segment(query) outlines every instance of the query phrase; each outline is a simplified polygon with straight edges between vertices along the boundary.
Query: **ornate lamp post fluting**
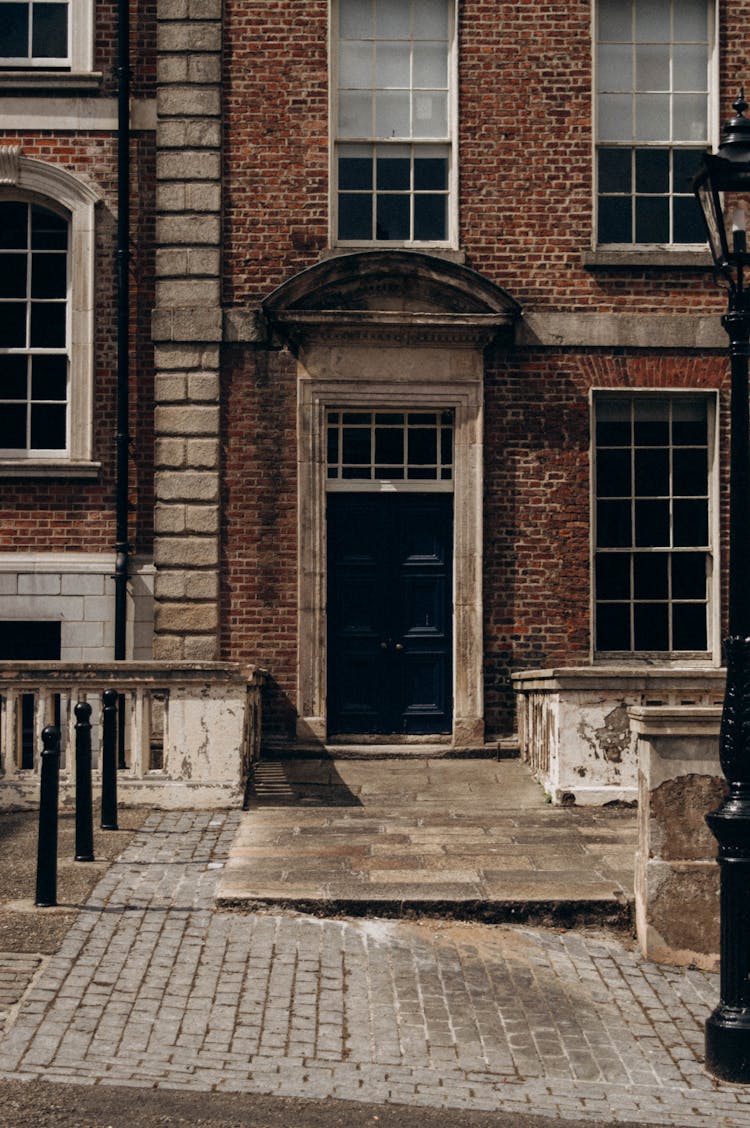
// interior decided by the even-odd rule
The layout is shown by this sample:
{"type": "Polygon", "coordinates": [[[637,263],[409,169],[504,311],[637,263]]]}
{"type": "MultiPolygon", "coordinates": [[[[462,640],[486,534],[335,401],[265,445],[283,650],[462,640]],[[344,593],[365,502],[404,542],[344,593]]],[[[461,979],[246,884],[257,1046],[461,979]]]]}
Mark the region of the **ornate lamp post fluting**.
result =
{"type": "Polygon", "coordinates": [[[728,289],[728,309],[722,321],[728,335],[731,364],[731,425],[729,545],[729,618],[726,644],[727,679],[720,739],[720,762],[729,785],[727,799],[706,819],[718,842],[721,877],[721,972],[720,1003],[706,1023],[706,1068],[717,1077],[735,1082],[750,1083],[750,456],[748,374],[750,327],[750,291],[746,290],[745,270],[749,263],[745,230],[745,202],[750,202],[750,120],[744,116],[748,106],[742,90],[733,107],[737,114],[724,125],[718,154],[706,153],[693,185],[703,212],[716,271],[728,289]]]}

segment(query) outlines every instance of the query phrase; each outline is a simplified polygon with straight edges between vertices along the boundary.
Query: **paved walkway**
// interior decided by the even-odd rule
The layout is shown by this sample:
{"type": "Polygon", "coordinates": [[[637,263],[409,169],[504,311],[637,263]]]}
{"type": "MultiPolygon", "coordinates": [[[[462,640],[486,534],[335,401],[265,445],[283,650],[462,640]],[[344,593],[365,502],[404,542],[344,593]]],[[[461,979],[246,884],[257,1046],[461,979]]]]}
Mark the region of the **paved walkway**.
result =
{"type": "Polygon", "coordinates": [[[397,915],[412,910],[469,919],[628,923],[632,899],[636,825],[636,811],[593,808],[552,808],[524,765],[519,760],[404,758],[391,760],[286,760],[260,762],[248,813],[244,815],[217,893],[220,903],[230,906],[278,906],[310,912],[397,915]]]}
{"type": "Polygon", "coordinates": [[[560,1118],[595,1118],[703,1128],[750,1126],[750,1089],[715,1083],[701,1066],[702,1023],[717,1000],[717,978],[698,971],[667,969],[648,963],[616,937],[595,933],[458,923],[314,918],[274,912],[248,914],[216,911],[214,891],[242,817],[238,814],[154,813],[97,887],[60,949],[37,974],[0,1042],[1,1075],[24,1079],[324,1097],[460,1108],[519,1110],[560,1118]]]}

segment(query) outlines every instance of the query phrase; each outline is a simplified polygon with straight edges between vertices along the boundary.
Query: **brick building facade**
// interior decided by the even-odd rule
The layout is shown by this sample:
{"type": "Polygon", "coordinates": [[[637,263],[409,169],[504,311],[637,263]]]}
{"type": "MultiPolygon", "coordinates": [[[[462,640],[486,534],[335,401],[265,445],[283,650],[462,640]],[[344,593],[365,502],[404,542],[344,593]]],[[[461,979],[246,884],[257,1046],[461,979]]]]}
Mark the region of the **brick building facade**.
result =
{"type": "MultiPolygon", "coordinates": [[[[132,6],[131,582],[129,654],[171,661],[257,663],[270,673],[264,714],[267,741],[307,745],[331,739],[441,739],[467,749],[516,734],[520,699],[522,741],[573,701],[579,712],[557,741],[592,801],[634,789],[621,720],[627,704],[716,701],[720,656],[727,370],[722,309],[688,181],[747,74],[746,3],[714,0],[589,0],[497,5],[474,0],[314,0],[306,4],[160,0],[132,6]]],[[[59,622],[40,657],[111,658],[115,376],[115,8],[93,0],[0,2],[0,204],[6,220],[0,253],[33,281],[0,297],[28,326],[0,341],[9,390],[0,389],[8,439],[0,444],[0,620],[8,659],[19,622],[59,622]],[[67,228],[68,289],[33,279],[49,212],[67,228]],[[35,305],[67,303],[68,337],[33,336],[35,305]],[[52,354],[67,358],[67,398],[41,375],[52,354]],[[15,231],[24,212],[28,244],[15,231]]]]}

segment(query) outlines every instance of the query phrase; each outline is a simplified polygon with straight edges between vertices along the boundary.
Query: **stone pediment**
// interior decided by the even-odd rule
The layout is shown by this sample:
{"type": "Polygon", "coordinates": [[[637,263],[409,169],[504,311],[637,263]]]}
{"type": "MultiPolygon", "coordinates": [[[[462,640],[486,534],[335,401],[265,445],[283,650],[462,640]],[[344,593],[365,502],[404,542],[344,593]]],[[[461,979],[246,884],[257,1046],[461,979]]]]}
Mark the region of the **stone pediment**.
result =
{"type": "Polygon", "coordinates": [[[423,253],[407,251],[370,251],[332,257],[296,275],[276,289],[263,303],[264,313],[277,332],[292,345],[315,336],[355,339],[378,339],[486,343],[500,331],[510,329],[520,315],[520,305],[503,290],[467,267],[423,253]]]}

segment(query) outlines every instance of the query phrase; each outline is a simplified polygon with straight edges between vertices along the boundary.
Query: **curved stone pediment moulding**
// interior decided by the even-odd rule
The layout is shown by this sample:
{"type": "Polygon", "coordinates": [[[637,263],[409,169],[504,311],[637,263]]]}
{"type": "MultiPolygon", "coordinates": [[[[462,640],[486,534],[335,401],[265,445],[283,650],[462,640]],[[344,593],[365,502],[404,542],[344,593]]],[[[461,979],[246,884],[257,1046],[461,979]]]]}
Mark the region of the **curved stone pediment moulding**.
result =
{"type": "Polygon", "coordinates": [[[264,314],[283,339],[294,346],[319,334],[352,340],[379,337],[405,341],[485,343],[503,330],[509,331],[522,312],[520,306],[507,292],[466,266],[416,251],[376,250],[331,257],[299,273],[274,290],[262,304],[264,314]]]}

